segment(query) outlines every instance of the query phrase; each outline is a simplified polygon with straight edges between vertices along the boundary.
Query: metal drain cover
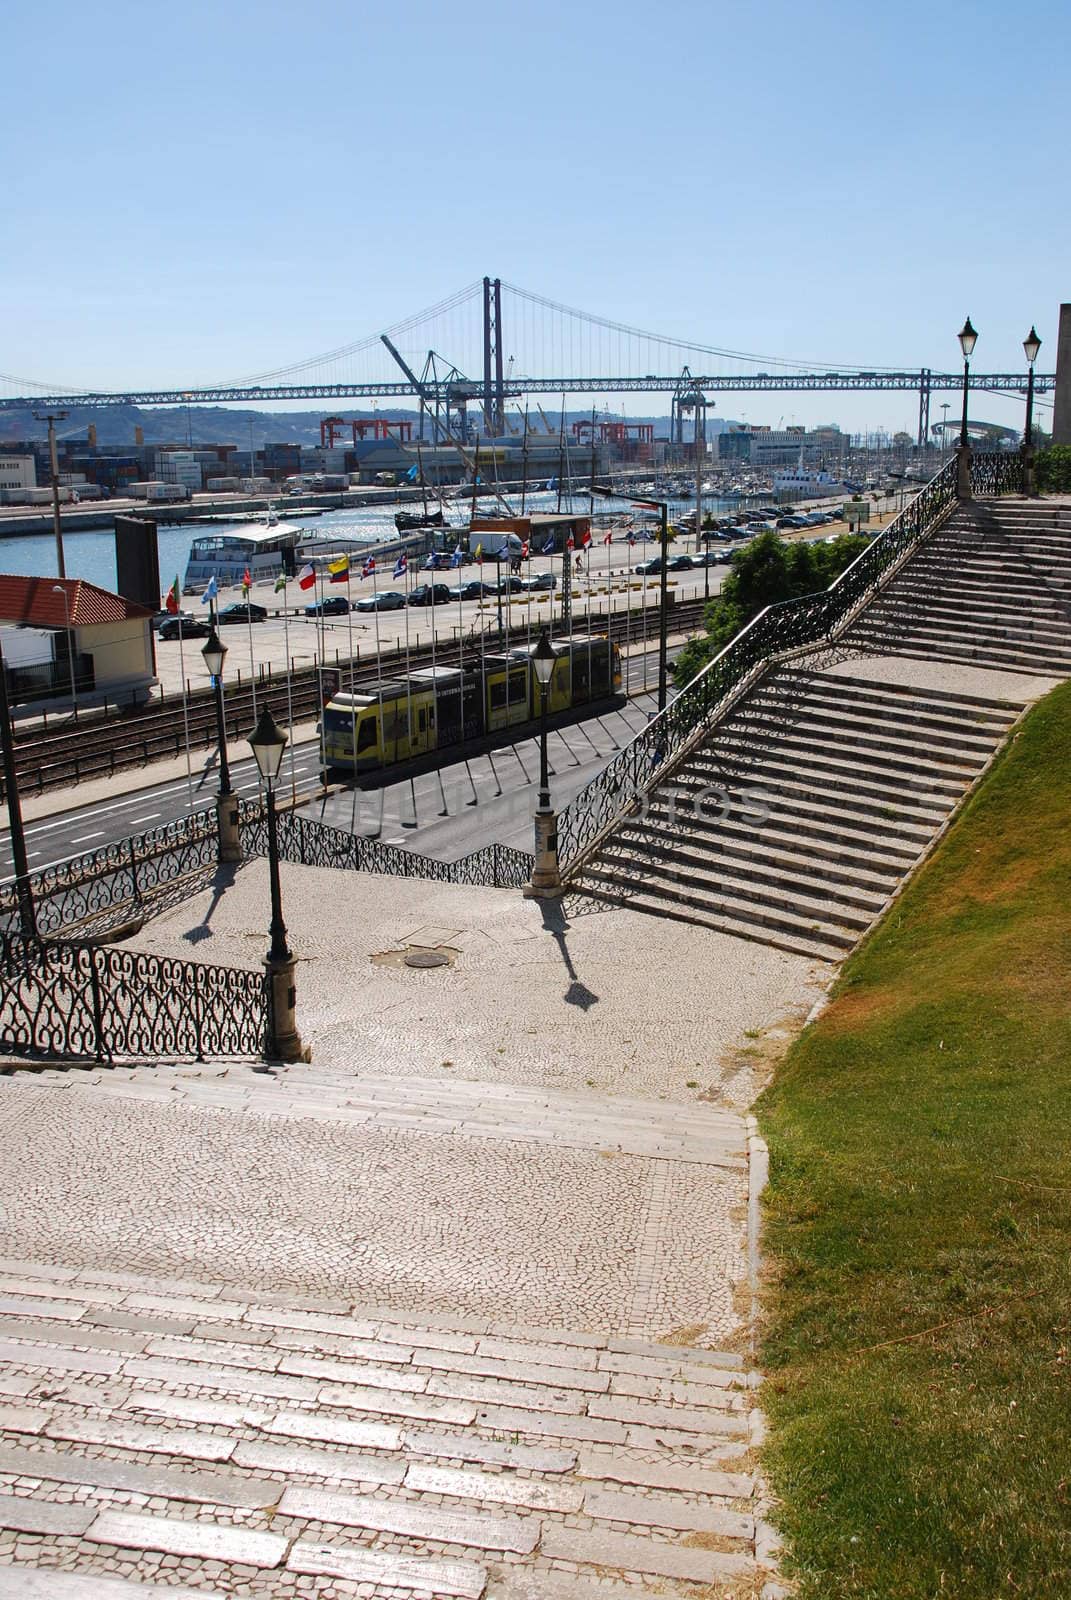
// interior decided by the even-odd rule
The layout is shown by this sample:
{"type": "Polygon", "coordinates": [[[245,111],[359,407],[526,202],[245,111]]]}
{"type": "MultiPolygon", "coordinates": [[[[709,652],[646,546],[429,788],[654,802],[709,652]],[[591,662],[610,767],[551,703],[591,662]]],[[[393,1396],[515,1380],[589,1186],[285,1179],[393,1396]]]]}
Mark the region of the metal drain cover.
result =
{"type": "Polygon", "coordinates": [[[404,958],[404,966],[412,968],[425,969],[446,966],[450,964],[450,957],[438,950],[416,949],[406,954],[404,958]]]}

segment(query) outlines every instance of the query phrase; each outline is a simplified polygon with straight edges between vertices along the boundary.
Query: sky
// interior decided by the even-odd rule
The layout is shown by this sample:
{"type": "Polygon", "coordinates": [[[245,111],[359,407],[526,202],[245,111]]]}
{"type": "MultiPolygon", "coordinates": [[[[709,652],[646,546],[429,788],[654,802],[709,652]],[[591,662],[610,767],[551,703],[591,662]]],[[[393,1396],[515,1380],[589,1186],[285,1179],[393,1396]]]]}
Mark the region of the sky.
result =
{"type": "MultiPolygon", "coordinates": [[[[978,328],[977,370],[1022,370],[1022,340],[1033,321],[1044,341],[1038,370],[1052,371],[1059,301],[1071,299],[1071,225],[1067,173],[1071,6],[1039,0],[1026,13],[992,0],[903,0],[892,6],[770,0],[617,0],[376,4],[322,0],[307,10],[269,0],[163,5],[125,0],[53,0],[5,12],[0,130],[7,153],[0,210],[0,373],[64,387],[109,388],[207,383],[282,367],[388,327],[487,274],[615,321],[725,348],[826,365],[955,368],[964,316],[978,328]]],[[[910,395],[717,397],[717,413],[776,425],[779,420],[916,430],[917,400],[910,395]]],[[[526,327],[504,328],[504,346],[531,372],[541,358],[526,327]]],[[[987,419],[1018,426],[1020,401],[986,398],[987,419]]]]}

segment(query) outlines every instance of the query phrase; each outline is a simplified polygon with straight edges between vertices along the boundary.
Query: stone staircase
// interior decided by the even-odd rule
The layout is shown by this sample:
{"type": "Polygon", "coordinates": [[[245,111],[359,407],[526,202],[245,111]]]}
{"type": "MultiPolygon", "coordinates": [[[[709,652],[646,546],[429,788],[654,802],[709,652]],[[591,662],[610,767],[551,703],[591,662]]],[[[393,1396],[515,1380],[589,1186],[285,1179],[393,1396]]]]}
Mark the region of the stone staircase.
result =
{"type": "Polygon", "coordinates": [[[1071,505],[1012,499],[963,504],[925,544],[849,632],[844,642],[870,650],[1059,677],[1071,675],[1071,505]]]}
{"type": "Polygon", "coordinates": [[[959,505],[838,642],[838,654],[887,659],[881,676],[855,676],[816,653],[768,675],[717,727],[706,744],[649,793],[642,811],[626,818],[567,881],[577,899],[633,907],[830,961],[839,961],[868,929],[990,759],[1031,696],[1008,696],[1006,676],[989,695],[984,672],[1058,678],[1071,675],[1071,503],[1004,499],[959,505]],[[925,688],[909,661],[934,663],[925,688]],[[903,661],[898,674],[887,658],[903,661]]]}
{"type": "Polygon", "coordinates": [[[757,1379],[736,1355],[570,1331],[470,1324],[460,1317],[365,1309],[335,1300],[12,1260],[0,1262],[0,1600],[114,1600],[320,1597],[326,1600],[618,1600],[760,1591],[768,1574],[766,1532],[758,1514],[752,1454],[762,1424],[754,1408],[757,1379]]]}
{"type": "Polygon", "coordinates": [[[1021,712],[1023,703],[922,689],[794,667],[770,675],[719,725],[711,739],[651,792],[642,813],[625,819],[604,848],[570,883],[584,897],[686,920],[807,956],[839,961],[875,919],[1021,712]]]}

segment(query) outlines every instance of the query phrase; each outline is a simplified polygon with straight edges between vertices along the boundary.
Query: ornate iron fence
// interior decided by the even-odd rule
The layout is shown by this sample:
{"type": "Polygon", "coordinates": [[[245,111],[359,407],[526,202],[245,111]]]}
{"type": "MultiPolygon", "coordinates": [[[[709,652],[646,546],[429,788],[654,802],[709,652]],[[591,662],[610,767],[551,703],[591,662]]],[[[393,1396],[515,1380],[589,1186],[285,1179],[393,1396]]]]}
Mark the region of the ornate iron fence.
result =
{"type": "Polygon", "coordinates": [[[953,458],[825,591],[772,605],[757,615],[558,815],[559,858],[563,868],[573,867],[650,785],[655,776],[677,759],[688,745],[700,739],[771,662],[807,648],[834,642],[905,558],[946,518],[956,501],[956,464],[953,458]]]}
{"type": "MultiPolygon", "coordinates": [[[[532,855],[495,842],[454,862],[444,862],[336,828],[290,811],[278,815],[280,857],[296,864],[354,870],[484,887],[519,888],[529,881],[534,862],[532,855]]],[[[243,850],[247,854],[267,855],[267,825],[263,808],[248,803],[242,805],[240,827],[243,850]]]]}
{"type": "MultiPolygon", "coordinates": [[[[148,898],[168,884],[218,860],[216,809],[208,808],[149,831],[60,862],[30,875],[38,934],[47,935],[97,918],[121,907],[141,907],[148,898]]],[[[0,885],[0,933],[15,934],[21,930],[14,881],[0,885]]]]}
{"type": "Polygon", "coordinates": [[[1005,494],[1023,494],[1025,485],[1024,463],[1018,451],[1008,452],[973,453],[971,464],[971,481],[972,493],[977,496],[997,496],[1005,494]]]}
{"type": "Polygon", "coordinates": [[[113,948],[31,940],[0,933],[0,1049],[16,1055],[112,1062],[119,1058],[150,1059],[256,1058],[264,1049],[268,1020],[268,985],[265,973],[206,965],[113,948]]]}

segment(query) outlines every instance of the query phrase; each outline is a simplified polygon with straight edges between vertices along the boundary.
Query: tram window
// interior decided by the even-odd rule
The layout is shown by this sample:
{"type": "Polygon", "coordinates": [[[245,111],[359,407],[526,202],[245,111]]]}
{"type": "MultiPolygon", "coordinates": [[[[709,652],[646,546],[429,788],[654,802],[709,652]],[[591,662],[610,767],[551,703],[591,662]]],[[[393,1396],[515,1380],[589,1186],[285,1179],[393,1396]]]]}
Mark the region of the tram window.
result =
{"type": "Polygon", "coordinates": [[[509,681],[510,702],[515,705],[527,703],[527,675],[524,671],[511,673],[509,681]]]}
{"type": "Polygon", "coordinates": [[[425,734],[427,725],[427,714],[425,708],[420,708],[418,714],[418,729],[420,734],[425,734]]]}
{"type": "Polygon", "coordinates": [[[489,702],[491,710],[501,710],[507,705],[506,681],[498,680],[491,683],[489,687],[489,702]]]}
{"type": "Polygon", "coordinates": [[[376,720],[370,717],[363,720],[360,724],[360,730],[357,747],[358,752],[375,745],[377,741],[377,727],[376,720]]]}

